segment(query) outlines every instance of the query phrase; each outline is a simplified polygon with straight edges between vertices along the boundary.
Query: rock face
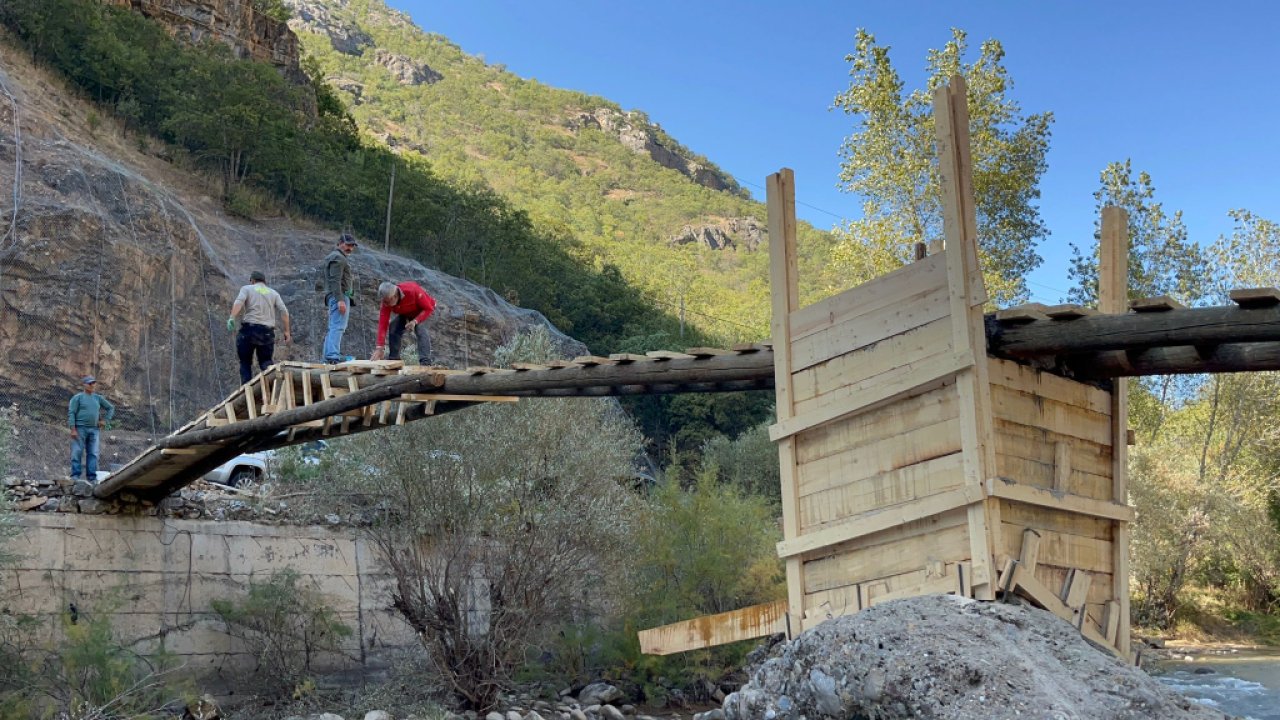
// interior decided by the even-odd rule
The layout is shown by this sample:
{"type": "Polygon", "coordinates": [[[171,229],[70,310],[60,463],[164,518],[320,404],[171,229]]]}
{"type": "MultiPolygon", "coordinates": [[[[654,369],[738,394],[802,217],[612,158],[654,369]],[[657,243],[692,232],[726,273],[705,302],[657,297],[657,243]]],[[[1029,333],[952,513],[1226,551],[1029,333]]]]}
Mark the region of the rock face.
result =
{"type": "Polygon", "coordinates": [[[1144,673],[1089,645],[1071,625],[1039,609],[961,599],[953,596],[930,596],[886,603],[856,614],[829,621],[774,649],[774,653],[753,672],[748,684],[724,700],[727,720],[770,720],[838,718],[985,720],[1024,718],[1138,720],[1147,718],[1221,720],[1228,716],[1192,702],[1144,673]]]}
{"type": "Polygon", "coordinates": [[[293,12],[289,23],[291,27],[299,31],[309,31],[328,36],[334,49],[341,53],[354,56],[362,55],[365,48],[372,46],[374,41],[371,36],[356,25],[346,21],[330,9],[329,5],[344,9],[350,4],[345,0],[328,0],[327,4],[313,0],[285,0],[285,5],[293,12]]]}
{"type": "MultiPolygon", "coordinates": [[[[256,268],[264,271],[291,311],[294,344],[277,343],[275,358],[318,361],[327,323],[322,296],[314,290],[315,269],[334,244],[338,232],[276,218],[251,223],[226,216],[203,180],[137,151],[137,141],[100,130],[97,140],[89,140],[84,107],[64,101],[54,90],[59,84],[34,68],[21,53],[0,46],[0,78],[16,99],[0,106],[0,187],[19,189],[15,227],[11,208],[0,217],[0,380],[0,405],[17,404],[23,417],[64,426],[68,401],[83,374],[96,374],[99,391],[117,405],[117,427],[164,434],[240,385],[233,338],[224,325],[236,293],[256,268]]],[[[437,298],[437,310],[428,323],[438,360],[458,368],[491,362],[495,348],[526,328],[550,325],[539,313],[513,306],[491,290],[423,266],[411,260],[363,246],[351,257],[358,293],[343,347],[348,354],[367,358],[373,349],[378,315],[375,290],[380,280],[416,280],[437,298]]],[[[583,354],[585,348],[551,328],[567,354],[583,354]]]]}
{"type": "Polygon", "coordinates": [[[713,223],[697,225],[685,225],[680,232],[669,240],[670,245],[684,245],[694,243],[702,244],[713,250],[740,249],[755,252],[767,238],[767,228],[759,221],[751,217],[742,218],[731,218],[713,223]]]}
{"type": "Polygon", "coordinates": [[[412,86],[435,83],[443,79],[443,75],[432,69],[424,63],[419,63],[406,56],[394,53],[381,49],[376,49],[373,58],[374,62],[386,68],[401,85],[412,86]]]}
{"type": "Polygon", "coordinates": [[[230,45],[238,56],[268,62],[278,67],[293,81],[303,83],[306,79],[299,66],[299,48],[298,39],[286,24],[255,11],[252,0],[100,0],[108,4],[130,8],[161,23],[179,38],[192,43],[197,43],[210,38],[230,45]]]}
{"type": "Polygon", "coordinates": [[[697,183],[715,190],[734,190],[737,184],[715,169],[704,165],[685,154],[680,148],[667,146],[654,129],[636,113],[623,113],[611,108],[600,108],[592,112],[583,112],[569,119],[566,124],[572,130],[597,129],[616,136],[623,145],[634,153],[646,155],[662,166],[678,171],[697,183]]]}

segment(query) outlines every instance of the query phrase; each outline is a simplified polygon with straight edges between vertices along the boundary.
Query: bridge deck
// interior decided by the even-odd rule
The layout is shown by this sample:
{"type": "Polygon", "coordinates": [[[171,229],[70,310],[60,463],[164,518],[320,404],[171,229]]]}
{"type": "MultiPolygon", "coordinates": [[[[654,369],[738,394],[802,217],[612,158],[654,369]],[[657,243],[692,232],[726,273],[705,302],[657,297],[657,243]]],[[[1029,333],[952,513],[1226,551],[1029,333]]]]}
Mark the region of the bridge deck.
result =
{"type": "Polygon", "coordinates": [[[750,345],[731,350],[695,348],[683,353],[660,351],[639,355],[590,356],[541,364],[515,364],[513,368],[478,367],[460,371],[428,367],[405,367],[400,361],[358,361],[336,365],[283,362],[268,368],[209,410],[160,441],[102,482],[94,491],[99,499],[126,492],[138,497],[157,501],[242,453],[282,447],[325,437],[347,435],[405,423],[486,402],[515,402],[519,396],[598,396],[652,393],[729,391],[772,388],[773,378],[772,353],[768,345],[750,345]]]}

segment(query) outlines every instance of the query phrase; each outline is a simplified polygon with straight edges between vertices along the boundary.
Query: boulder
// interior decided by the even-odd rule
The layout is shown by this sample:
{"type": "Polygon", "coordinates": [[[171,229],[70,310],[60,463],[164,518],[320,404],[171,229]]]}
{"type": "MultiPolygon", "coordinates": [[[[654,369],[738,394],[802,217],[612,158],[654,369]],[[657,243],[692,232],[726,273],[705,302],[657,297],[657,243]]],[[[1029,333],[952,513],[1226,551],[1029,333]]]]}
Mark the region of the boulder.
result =
{"type": "Polygon", "coordinates": [[[394,720],[393,716],[388,712],[380,710],[373,710],[368,712],[364,716],[364,720],[394,720]]]}
{"type": "Polygon", "coordinates": [[[607,704],[623,698],[623,693],[616,687],[610,684],[600,682],[587,685],[578,695],[578,702],[584,706],[607,704]]]}

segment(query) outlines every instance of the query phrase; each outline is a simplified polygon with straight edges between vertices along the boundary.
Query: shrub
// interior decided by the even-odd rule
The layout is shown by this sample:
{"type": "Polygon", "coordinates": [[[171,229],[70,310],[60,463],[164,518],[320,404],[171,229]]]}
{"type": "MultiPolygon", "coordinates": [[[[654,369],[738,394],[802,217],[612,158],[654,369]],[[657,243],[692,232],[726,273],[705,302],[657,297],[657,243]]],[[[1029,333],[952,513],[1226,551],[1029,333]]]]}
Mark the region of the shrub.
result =
{"type": "MultiPolygon", "coordinates": [[[[628,490],[641,437],[613,401],[588,399],[542,399],[510,405],[486,405],[381,433],[377,441],[353,440],[345,454],[352,467],[345,488],[387,500],[386,507],[368,533],[394,577],[393,605],[420,636],[434,671],[465,706],[482,711],[493,706],[528,650],[546,629],[562,622],[577,622],[599,610],[610,582],[626,574],[636,498],[628,490]]],[[[521,336],[499,353],[503,362],[546,359],[554,343],[545,330],[521,336]]]]}
{"type": "Polygon", "coordinates": [[[107,612],[92,614],[73,608],[62,616],[61,640],[54,647],[42,648],[31,645],[31,639],[39,634],[32,618],[9,618],[8,632],[0,634],[5,643],[4,673],[0,674],[0,713],[4,717],[54,717],[78,720],[151,719],[172,716],[181,705],[183,688],[172,679],[178,668],[163,650],[151,655],[139,654],[118,639],[107,612]]]}
{"type": "Polygon", "coordinates": [[[287,568],[273,573],[266,582],[250,582],[248,593],[240,602],[214,600],[211,605],[225,625],[228,634],[242,641],[256,659],[253,676],[262,680],[269,690],[284,695],[291,693],[308,680],[314,661],[321,652],[338,652],[342,640],[352,634],[351,628],[340,621],[316,590],[305,585],[296,571],[287,568]]]}

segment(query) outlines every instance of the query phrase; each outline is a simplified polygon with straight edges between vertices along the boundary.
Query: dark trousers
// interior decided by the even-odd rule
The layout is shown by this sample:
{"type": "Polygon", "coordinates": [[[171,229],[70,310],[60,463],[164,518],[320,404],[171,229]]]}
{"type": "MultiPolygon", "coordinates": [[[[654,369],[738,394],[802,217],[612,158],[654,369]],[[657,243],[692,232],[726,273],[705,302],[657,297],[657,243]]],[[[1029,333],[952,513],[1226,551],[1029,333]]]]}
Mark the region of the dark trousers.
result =
{"type": "MultiPolygon", "coordinates": [[[[392,318],[389,325],[388,338],[388,352],[387,359],[396,360],[400,358],[402,341],[406,325],[413,317],[396,314],[392,318]]],[[[413,329],[416,336],[419,364],[424,366],[433,364],[432,350],[430,338],[425,323],[420,323],[413,329]]]]}
{"type": "Polygon", "coordinates": [[[275,338],[274,329],[267,326],[251,323],[242,324],[236,339],[236,345],[240,366],[240,373],[243,384],[248,382],[253,375],[252,368],[255,353],[260,369],[264,370],[273,364],[273,355],[275,338]]]}

